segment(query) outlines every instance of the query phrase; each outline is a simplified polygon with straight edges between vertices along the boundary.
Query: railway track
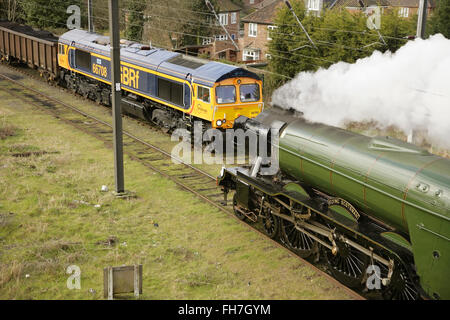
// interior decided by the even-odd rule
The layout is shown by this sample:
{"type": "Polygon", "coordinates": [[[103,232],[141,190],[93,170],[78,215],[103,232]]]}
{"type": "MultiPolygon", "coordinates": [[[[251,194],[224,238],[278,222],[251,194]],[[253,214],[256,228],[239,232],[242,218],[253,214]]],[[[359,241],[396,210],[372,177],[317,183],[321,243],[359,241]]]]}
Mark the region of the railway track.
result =
{"type": "MultiPolygon", "coordinates": [[[[232,201],[224,201],[223,194],[216,184],[216,177],[194,166],[174,157],[166,151],[124,130],[123,135],[124,153],[134,160],[139,162],[151,170],[174,182],[181,188],[195,195],[206,202],[232,217],[237,221],[287,252],[292,256],[300,260],[333,283],[342,288],[351,296],[359,300],[366,299],[362,293],[358,293],[343,285],[326,272],[323,267],[317,266],[293,253],[281,243],[266,236],[257,225],[251,225],[238,219],[233,212],[232,201]]],[[[40,91],[27,86],[12,77],[0,73],[0,87],[0,91],[5,91],[12,96],[29,104],[40,110],[43,110],[62,121],[88,134],[105,143],[105,145],[112,148],[113,144],[112,126],[106,122],[56,98],[48,95],[40,91]],[[5,86],[5,81],[15,87],[13,91],[10,86],[5,86]]],[[[31,76],[25,72],[20,73],[31,76]]]]}

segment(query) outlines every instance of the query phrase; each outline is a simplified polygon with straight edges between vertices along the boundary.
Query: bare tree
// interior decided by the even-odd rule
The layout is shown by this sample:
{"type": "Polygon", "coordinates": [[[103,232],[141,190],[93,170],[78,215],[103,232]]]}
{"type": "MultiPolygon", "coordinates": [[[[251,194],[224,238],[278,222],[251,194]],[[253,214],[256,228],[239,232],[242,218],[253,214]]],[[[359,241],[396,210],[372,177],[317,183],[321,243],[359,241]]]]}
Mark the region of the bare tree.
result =
{"type": "Polygon", "coordinates": [[[7,19],[10,21],[15,21],[17,17],[18,5],[18,4],[17,0],[7,0],[7,9],[6,7],[7,19]]]}
{"type": "Polygon", "coordinates": [[[170,1],[170,5],[167,5],[167,0],[154,0],[147,5],[146,16],[148,17],[146,25],[144,29],[144,34],[143,39],[148,42],[152,42],[153,46],[169,49],[174,49],[179,46],[182,36],[185,31],[185,24],[190,23],[195,24],[196,20],[193,12],[189,10],[189,0],[174,0],[170,1]]]}

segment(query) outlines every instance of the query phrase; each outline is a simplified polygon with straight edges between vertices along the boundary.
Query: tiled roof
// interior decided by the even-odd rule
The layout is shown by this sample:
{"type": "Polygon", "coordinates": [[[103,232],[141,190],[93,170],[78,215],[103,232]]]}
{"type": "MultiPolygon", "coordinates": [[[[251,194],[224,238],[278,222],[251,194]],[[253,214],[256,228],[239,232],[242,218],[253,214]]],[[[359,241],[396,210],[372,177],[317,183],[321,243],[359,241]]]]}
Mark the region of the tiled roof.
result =
{"type": "Polygon", "coordinates": [[[259,9],[248,15],[241,20],[244,22],[256,23],[267,24],[273,24],[276,13],[278,9],[284,2],[281,0],[272,0],[267,2],[266,1],[266,5],[260,9],[259,9]]]}
{"type": "Polygon", "coordinates": [[[239,11],[243,9],[241,7],[230,0],[218,0],[217,2],[218,4],[219,12],[228,12],[239,11]]]}
{"type": "MultiPolygon", "coordinates": [[[[372,6],[393,7],[414,7],[418,8],[419,6],[420,0],[361,0],[366,7],[372,6]]],[[[361,7],[360,0],[338,0],[334,6],[335,8],[340,7],[361,7]]],[[[428,7],[435,8],[435,0],[428,0],[428,7]]]]}
{"type": "MultiPolygon", "coordinates": [[[[396,7],[409,7],[413,8],[417,7],[418,9],[420,2],[420,0],[389,0],[391,6],[396,7]]],[[[427,3],[427,7],[432,8],[436,7],[435,6],[435,1],[431,1],[429,0],[427,3]]]]}
{"type": "Polygon", "coordinates": [[[261,9],[270,4],[275,1],[273,0],[263,0],[263,1],[258,4],[257,4],[256,8],[259,9],[261,9]]]}
{"type": "Polygon", "coordinates": [[[365,7],[374,6],[379,6],[386,7],[390,5],[389,1],[387,0],[337,0],[336,5],[335,3],[334,8],[343,7],[361,7],[360,1],[361,2],[362,1],[363,2],[365,7]]]}

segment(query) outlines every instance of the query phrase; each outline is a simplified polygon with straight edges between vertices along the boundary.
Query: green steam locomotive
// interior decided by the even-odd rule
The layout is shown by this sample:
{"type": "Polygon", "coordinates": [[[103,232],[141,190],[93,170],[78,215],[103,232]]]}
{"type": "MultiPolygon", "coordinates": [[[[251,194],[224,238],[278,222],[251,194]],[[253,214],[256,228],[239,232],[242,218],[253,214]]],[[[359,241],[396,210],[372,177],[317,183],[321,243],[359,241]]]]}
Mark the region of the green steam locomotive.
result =
{"type": "Polygon", "coordinates": [[[217,180],[227,198],[228,193],[234,189],[233,207],[237,217],[255,222],[260,220],[265,231],[272,238],[278,237],[288,247],[303,257],[317,260],[324,257],[332,274],[347,286],[381,294],[386,299],[450,299],[450,160],[432,154],[411,144],[389,137],[368,137],[331,126],[308,122],[294,112],[273,108],[252,119],[241,117],[236,120],[235,127],[250,131],[257,135],[260,147],[266,143],[271,152],[267,157],[258,156],[252,165],[223,169],[217,180]],[[267,166],[272,166],[279,162],[279,170],[263,170],[267,166]]]}

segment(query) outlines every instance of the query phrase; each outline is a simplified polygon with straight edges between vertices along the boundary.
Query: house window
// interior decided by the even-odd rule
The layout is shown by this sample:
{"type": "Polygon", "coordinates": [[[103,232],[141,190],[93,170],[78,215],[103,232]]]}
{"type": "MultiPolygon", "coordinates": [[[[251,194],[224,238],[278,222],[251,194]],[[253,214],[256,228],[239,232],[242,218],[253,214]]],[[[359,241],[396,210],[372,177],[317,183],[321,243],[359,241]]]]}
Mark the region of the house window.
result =
{"type": "Polygon", "coordinates": [[[254,0],[250,0],[250,4],[254,4],[254,0]]]}
{"type": "Polygon", "coordinates": [[[400,7],[399,16],[401,17],[405,17],[405,18],[409,16],[409,8],[407,7],[402,7],[401,9],[400,7]]]}
{"type": "Polygon", "coordinates": [[[224,26],[228,25],[228,13],[224,13],[226,14],[219,14],[219,20],[220,24],[224,26]]]}
{"type": "Polygon", "coordinates": [[[271,36],[271,32],[277,28],[277,26],[269,25],[267,28],[267,40],[272,40],[271,36]]]}
{"type": "Polygon", "coordinates": [[[252,61],[259,60],[259,51],[255,50],[254,50],[246,49],[248,50],[244,50],[243,55],[243,60],[246,61],[252,61]]]}
{"type": "Polygon", "coordinates": [[[308,10],[313,10],[318,11],[319,9],[319,0],[308,0],[308,10]]]}
{"type": "Polygon", "coordinates": [[[231,24],[236,24],[237,20],[237,14],[238,13],[234,12],[232,13],[231,14],[231,24]]]}
{"type": "Polygon", "coordinates": [[[252,37],[256,37],[257,35],[257,24],[253,23],[249,23],[249,36],[252,37]]]}
{"type": "Polygon", "coordinates": [[[223,41],[228,40],[228,36],[226,35],[216,35],[215,38],[216,41],[223,41]]]}
{"type": "Polygon", "coordinates": [[[202,42],[203,45],[207,45],[212,43],[212,38],[206,38],[206,39],[204,38],[202,42]]]}

